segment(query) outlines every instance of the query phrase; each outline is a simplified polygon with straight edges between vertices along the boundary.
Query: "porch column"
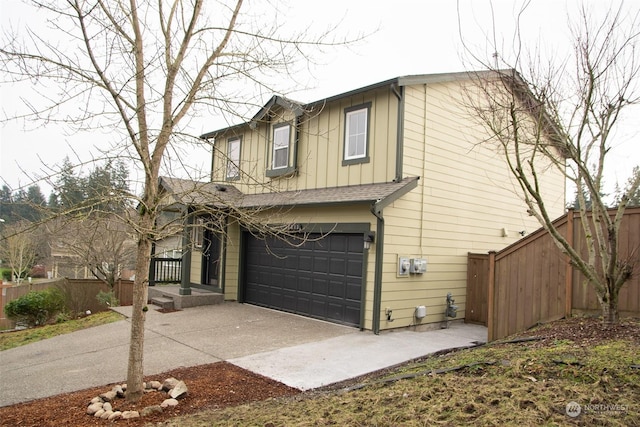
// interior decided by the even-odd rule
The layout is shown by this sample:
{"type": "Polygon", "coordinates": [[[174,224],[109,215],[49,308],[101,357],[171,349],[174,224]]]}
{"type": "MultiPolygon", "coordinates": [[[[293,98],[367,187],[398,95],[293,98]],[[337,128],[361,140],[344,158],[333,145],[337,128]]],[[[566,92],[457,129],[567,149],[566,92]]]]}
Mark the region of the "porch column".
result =
{"type": "Polygon", "coordinates": [[[193,221],[193,217],[187,208],[185,212],[185,218],[182,239],[182,248],[183,246],[181,262],[181,280],[180,284],[179,295],[191,295],[190,277],[191,267],[191,250],[192,246],[191,237],[191,233],[193,221]]]}

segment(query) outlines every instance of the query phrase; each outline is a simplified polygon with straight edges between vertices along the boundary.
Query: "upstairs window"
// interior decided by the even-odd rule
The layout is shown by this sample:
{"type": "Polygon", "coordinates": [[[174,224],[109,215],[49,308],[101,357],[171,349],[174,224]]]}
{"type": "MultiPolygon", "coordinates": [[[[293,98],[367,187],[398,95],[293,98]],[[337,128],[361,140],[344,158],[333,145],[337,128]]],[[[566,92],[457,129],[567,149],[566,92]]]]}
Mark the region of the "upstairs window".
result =
{"type": "Polygon", "coordinates": [[[226,176],[227,180],[234,180],[239,179],[240,175],[240,160],[241,138],[233,138],[228,140],[227,147],[227,161],[226,176]]]}
{"type": "Polygon", "coordinates": [[[368,154],[369,124],[369,114],[371,103],[363,105],[349,108],[345,110],[345,127],[344,150],[344,156],[343,165],[367,162],[369,161],[368,154]]]}
{"type": "Polygon", "coordinates": [[[273,131],[273,141],[272,164],[272,170],[288,168],[289,164],[290,132],[290,125],[285,124],[283,125],[274,126],[273,131]]]}

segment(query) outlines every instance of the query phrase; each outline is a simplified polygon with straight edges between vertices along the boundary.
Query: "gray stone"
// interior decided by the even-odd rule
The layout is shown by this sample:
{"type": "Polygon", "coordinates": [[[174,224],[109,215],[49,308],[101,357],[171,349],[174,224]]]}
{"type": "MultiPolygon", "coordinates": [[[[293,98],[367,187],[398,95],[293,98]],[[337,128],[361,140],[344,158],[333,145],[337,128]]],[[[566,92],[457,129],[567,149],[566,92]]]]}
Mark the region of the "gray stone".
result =
{"type": "Polygon", "coordinates": [[[109,419],[109,418],[113,413],[113,411],[111,410],[105,410],[105,411],[101,416],[100,418],[105,420],[109,419]]]}
{"type": "Polygon", "coordinates": [[[103,409],[106,411],[111,411],[112,413],[113,409],[112,404],[108,402],[107,402],[103,404],[103,409]]]}
{"type": "Polygon", "coordinates": [[[170,397],[176,399],[180,398],[187,394],[188,390],[187,386],[186,385],[183,381],[180,381],[170,390],[169,395],[170,397]]]}
{"type": "Polygon", "coordinates": [[[91,401],[90,403],[92,404],[95,403],[101,403],[104,401],[99,397],[94,397],[91,401]]]}
{"type": "Polygon", "coordinates": [[[100,396],[103,400],[108,402],[113,400],[117,397],[117,393],[113,391],[109,391],[100,395],[100,396]]]}
{"type": "Polygon", "coordinates": [[[162,413],[163,408],[159,405],[154,405],[146,407],[139,413],[142,417],[154,414],[161,413],[162,413]]]}
{"type": "Polygon", "coordinates": [[[101,402],[91,403],[87,408],[87,411],[86,411],[88,415],[94,415],[97,411],[102,409],[103,407],[103,403],[101,402]]]}
{"type": "Polygon", "coordinates": [[[169,391],[175,387],[175,386],[179,381],[176,379],[172,377],[165,379],[162,386],[162,390],[167,391],[169,391]]]}
{"type": "Polygon", "coordinates": [[[163,385],[158,381],[150,381],[148,385],[149,385],[149,387],[153,389],[158,390],[162,389],[163,385]]]}
{"type": "Polygon", "coordinates": [[[123,413],[119,411],[115,411],[109,416],[108,420],[111,421],[117,420],[121,418],[122,414],[123,413]]]}
{"type": "Polygon", "coordinates": [[[119,397],[123,397],[124,395],[124,390],[121,385],[117,385],[113,387],[112,391],[116,392],[117,396],[119,397]]]}
{"type": "Polygon", "coordinates": [[[171,398],[172,399],[167,399],[162,402],[160,406],[163,408],[172,407],[176,406],[179,404],[178,400],[171,398]]]}
{"type": "Polygon", "coordinates": [[[124,411],[123,413],[122,411],[121,418],[124,419],[129,419],[141,417],[138,411],[124,411]]]}
{"type": "Polygon", "coordinates": [[[94,417],[99,418],[103,417],[102,416],[106,411],[104,409],[100,409],[94,413],[94,417]]]}

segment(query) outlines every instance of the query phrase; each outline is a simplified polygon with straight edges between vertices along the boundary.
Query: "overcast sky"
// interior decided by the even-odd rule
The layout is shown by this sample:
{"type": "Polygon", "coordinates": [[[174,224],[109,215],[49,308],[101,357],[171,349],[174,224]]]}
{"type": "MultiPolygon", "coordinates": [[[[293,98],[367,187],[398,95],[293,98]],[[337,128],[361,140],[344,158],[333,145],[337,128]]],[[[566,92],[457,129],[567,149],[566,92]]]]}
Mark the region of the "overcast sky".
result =
{"type": "MultiPolygon", "coordinates": [[[[512,47],[515,18],[523,1],[492,0],[396,0],[392,1],[352,0],[323,0],[319,1],[290,1],[291,7],[285,8],[289,22],[307,22],[313,16],[313,24],[321,27],[341,21],[339,30],[353,35],[359,32],[372,33],[367,39],[350,50],[320,57],[321,62],[299,79],[309,81],[310,88],[287,95],[301,102],[309,102],[398,76],[461,71],[468,69],[461,43],[458,22],[462,23],[462,37],[480,53],[485,49],[485,40],[492,31],[491,16],[495,17],[497,39],[502,41],[505,56],[509,54],[512,47]]],[[[59,164],[67,154],[74,161],[76,154],[83,160],[90,158],[91,146],[110,137],[98,133],[93,138],[66,136],[62,130],[53,125],[33,131],[25,132],[17,122],[2,124],[0,144],[0,185],[7,184],[13,188],[31,183],[30,179],[21,170],[41,175],[47,172],[41,161],[49,165],[59,164]]],[[[567,14],[574,14],[577,1],[547,0],[532,0],[522,18],[525,43],[532,46],[541,45],[547,54],[562,57],[568,46],[567,14]]],[[[629,119],[620,140],[625,147],[613,153],[619,166],[610,176],[610,186],[617,180],[624,184],[632,165],[640,163],[639,143],[630,144],[630,138],[640,138],[640,118],[629,119]]],[[[0,5],[1,23],[15,22],[24,13],[17,0],[1,0],[0,5]]],[[[194,121],[191,132],[197,135],[226,126],[221,117],[211,117],[206,120],[194,121]]],[[[10,114],[20,94],[3,84],[1,90],[3,115],[10,114]]],[[[209,163],[208,156],[195,152],[189,160],[206,168],[209,163]]],[[[602,12],[610,1],[588,0],[590,6],[602,12]]],[[[631,12],[640,9],[640,0],[632,0],[625,3],[631,12]]],[[[45,185],[41,185],[46,197],[50,189],[45,185]]]]}

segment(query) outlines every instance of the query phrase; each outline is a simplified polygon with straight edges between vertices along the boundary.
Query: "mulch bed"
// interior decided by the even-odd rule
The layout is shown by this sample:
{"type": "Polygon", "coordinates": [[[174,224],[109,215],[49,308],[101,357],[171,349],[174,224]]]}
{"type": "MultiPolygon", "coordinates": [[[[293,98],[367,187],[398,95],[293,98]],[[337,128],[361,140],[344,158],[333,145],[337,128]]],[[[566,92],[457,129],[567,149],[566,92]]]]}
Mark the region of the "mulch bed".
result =
{"type": "MultiPolygon", "coordinates": [[[[188,388],[188,393],[176,407],[166,409],[161,413],[135,419],[115,421],[118,425],[137,426],[152,422],[159,422],[173,417],[200,411],[204,409],[219,408],[237,405],[253,401],[299,394],[298,390],[225,362],[176,369],[162,374],[145,377],[146,381],[157,380],[162,382],[165,378],[172,377],[184,381],[188,388]]],[[[29,402],[0,408],[0,425],[10,427],[20,426],[47,427],[74,426],[113,426],[112,422],[95,418],[86,414],[86,409],[90,400],[94,397],[111,389],[112,385],[103,386],[54,396],[29,402]]],[[[121,398],[113,406],[119,410],[138,410],[151,405],[158,405],[167,397],[165,392],[146,393],[139,404],[135,406],[129,405],[121,398]]]]}

